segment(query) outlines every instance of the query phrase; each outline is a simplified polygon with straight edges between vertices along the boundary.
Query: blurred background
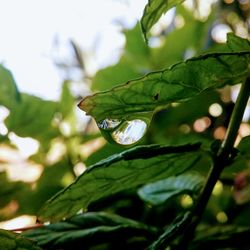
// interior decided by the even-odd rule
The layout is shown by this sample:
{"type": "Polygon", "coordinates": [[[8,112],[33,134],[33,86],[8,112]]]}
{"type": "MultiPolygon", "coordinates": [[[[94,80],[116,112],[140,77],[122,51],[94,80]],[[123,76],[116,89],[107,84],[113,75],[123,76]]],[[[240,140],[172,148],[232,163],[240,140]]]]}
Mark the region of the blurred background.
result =
{"type": "MultiPolygon", "coordinates": [[[[52,195],[68,185],[90,165],[117,152],[122,152],[124,148],[107,143],[100,134],[94,121],[77,108],[77,103],[84,97],[92,93],[109,89],[128,80],[141,76],[153,70],[163,69],[181,61],[208,51],[220,50],[225,51],[226,34],[230,31],[244,38],[249,38],[250,1],[246,0],[188,0],[182,5],[171,10],[152,28],[148,47],[144,42],[138,22],[142,15],[146,0],[88,0],[51,0],[0,1],[0,28],[1,32],[0,49],[0,61],[3,66],[0,70],[0,82],[8,82],[11,87],[0,98],[0,228],[17,229],[35,224],[37,211],[52,195]],[[16,90],[14,80],[18,83],[16,90]]],[[[223,139],[238,91],[238,85],[215,91],[206,92],[194,99],[183,104],[173,104],[165,110],[155,114],[147,133],[140,143],[144,144],[157,143],[170,145],[173,141],[180,144],[195,140],[203,142],[204,147],[209,147],[214,139],[223,139]]],[[[223,223],[234,220],[244,223],[244,219],[235,217],[233,204],[241,204],[242,211],[249,209],[250,195],[242,195],[242,190],[232,191],[235,179],[240,175],[247,179],[250,173],[244,170],[249,161],[243,161],[241,165],[225,172],[222,182],[218,182],[207,215],[208,220],[223,223]]],[[[116,213],[130,217],[137,217],[144,208],[138,197],[132,196],[119,203],[119,198],[113,200],[109,205],[104,202],[102,206],[106,209],[113,209],[116,213]]],[[[250,105],[246,110],[237,141],[237,145],[243,137],[250,135],[250,105]]],[[[192,206],[192,198],[182,196],[179,201],[184,208],[192,206]]],[[[161,208],[147,208],[147,220],[152,222],[150,216],[162,212],[161,208]]],[[[205,162],[202,171],[205,175],[209,166],[205,162]]],[[[164,220],[153,223],[163,223],[164,220]]]]}

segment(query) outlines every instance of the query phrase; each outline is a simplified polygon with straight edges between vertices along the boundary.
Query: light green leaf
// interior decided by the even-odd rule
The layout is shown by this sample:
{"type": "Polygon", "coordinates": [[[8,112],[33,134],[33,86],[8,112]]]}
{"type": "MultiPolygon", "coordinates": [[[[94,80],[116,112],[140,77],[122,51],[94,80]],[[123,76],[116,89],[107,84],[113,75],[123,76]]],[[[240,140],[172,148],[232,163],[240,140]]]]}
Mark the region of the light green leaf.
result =
{"type": "Polygon", "coordinates": [[[25,238],[19,234],[18,234],[8,231],[1,229],[0,230],[0,249],[3,250],[42,250],[40,247],[36,246],[34,242],[30,240],[25,238]]]}
{"type": "Polygon", "coordinates": [[[62,218],[70,216],[76,213],[81,209],[86,210],[89,204],[96,201],[124,190],[130,189],[146,183],[155,181],[175,175],[178,175],[191,167],[198,161],[201,156],[201,152],[199,150],[199,144],[188,145],[176,147],[166,147],[157,145],[143,146],[139,146],[134,148],[112,156],[90,167],[72,184],[50,199],[41,210],[40,215],[40,219],[44,221],[49,220],[58,220],[62,218]]]}
{"type": "Polygon", "coordinates": [[[242,82],[250,73],[249,65],[250,61],[250,50],[247,52],[217,53],[209,54],[190,59],[184,62],[176,64],[170,68],[162,71],[154,72],[150,73],[139,79],[130,81],[123,85],[116,87],[109,91],[98,93],[83,99],[79,105],[79,107],[93,117],[98,121],[108,118],[112,119],[117,118],[122,118],[126,119],[129,115],[153,111],[157,108],[163,108],[168,104],[174,102],[181,102],[193,97],[207,89],[224,87],[222,86],[236,84],[242,82]]]}
{"type": "Polygon", "coordinates": [[[65,81],[62,86],[62,90],[60,104],[59,109],[60,107],[60,111],[62,114],[63,118],[64,118],[68,115],[73,111],[73,106],[75,103],[75,99],[72,95],[69,86],[69,82],[65,81]]]}
{"type": "Polygon", "coordinates": [[[150,55],[150,50],[148,46],[144,42],[141,33],[139,25],[136,25],[133,29],[125,30],[124,33],[126,40],[125,48],[124,48],[122,56],[117,64],[107,67],[98,71],[94,77],[92,81],[92,89],[95,90],[102,91],[113,87],[121,83],[126,81],[128,79],[132,79],[137,78],[142,75],[146,71],[150,55]]]}
{"type": "Polygon", "coordinates": [[[148,184],[144,186],[138,190],[138,193],[141,199],[154,205],[159,205],[165,202],[174,196],[185,193],[195,193],[199,192],[202,187],[204,183],[204,179],[203,176],[193,173],[189,173],[181,175],[175,177],[173,176],[163,180],[148,184]]]}
{"type": "Polygon", "coordinates": [[[168,245],[176,236],[181,234],[186,228],[186,226],[190,223],[191,219],[191,214],[190,212],[186,212],[183,216],[179,216],[165,231],[153,244],[149,246],[148,250],[165,250],[168,245]]]}
{"type": "Polygon", "coordinates": [[[147,34],[152,26],[158,21],[160,17],[170,9],[178,4],[182,3],[185,0],[148,0],[148,4],[145,6],[143,15],[141,21],[141,23],[142,31],[146,40],[147,40],[147,34]]]}
{"type": "Polygon", "coordinates": [[[18,106],[15,107],[7,118],[5,122],[7,126],[9,131],[13,131],[18,135],[24,137],[33,137],[39,139],[46,136],[48,137],[50,133],[55,133],[52,130],[51,122],[57,109],[57,103],[50,101],[46,101],[38,97],[26,94],[21,94],[21,100],[18,106]]]}
{"type": "Polygon", "coordinates": [[[0,105],[2,105],[10,109],[11,109],[18,103],[20,96],[18,95],[20,95],[15,82],[12,75],[10,71],[6,69],[3,65],[0,65],[0,105]]]}
{"type": "Polygon", "coordinates": [[[113,214],[109,214],[104,212],[92,212],[90,213],[86,213],[74,216],[67,220],[59,222],[40,228],[26,232],[24,235],[29,238],[38,242],[39,245],[43,247],[56,248],[66,248],[70,246],[74,246],[74,249],[82,249],[78,247],[84,246],[86,247],[108,242],[112,242],[116,239],[127,239],[135,237],[145,237],[149,239],[156,234],[157,230],[156,229],[145,225],[136,221],[113,214]]]}

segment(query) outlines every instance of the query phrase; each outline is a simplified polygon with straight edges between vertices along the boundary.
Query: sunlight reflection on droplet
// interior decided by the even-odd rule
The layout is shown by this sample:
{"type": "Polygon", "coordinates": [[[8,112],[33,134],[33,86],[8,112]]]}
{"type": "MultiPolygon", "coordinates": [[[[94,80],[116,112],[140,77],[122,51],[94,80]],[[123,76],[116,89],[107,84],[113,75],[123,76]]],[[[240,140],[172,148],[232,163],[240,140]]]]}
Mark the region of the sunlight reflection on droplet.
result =
{"type": "Polygon", "coordinates": [[[211,116],[216,117],[220,116],[222,114],[223,110],[220,104],[216,103],[213,103],[213,104],[209,106],[209,112],[211,116]]]}
{"type": "Polygon", "coordinates": [[[128,121],[124,122],[118,129],[113,132],[112,133],[112,137],[116,143],[123,145],[129,145],[135,143],[141,139],[145,133],[147,128],[147,123],[139,119],[135,119],[137,120],[128,121]]]}

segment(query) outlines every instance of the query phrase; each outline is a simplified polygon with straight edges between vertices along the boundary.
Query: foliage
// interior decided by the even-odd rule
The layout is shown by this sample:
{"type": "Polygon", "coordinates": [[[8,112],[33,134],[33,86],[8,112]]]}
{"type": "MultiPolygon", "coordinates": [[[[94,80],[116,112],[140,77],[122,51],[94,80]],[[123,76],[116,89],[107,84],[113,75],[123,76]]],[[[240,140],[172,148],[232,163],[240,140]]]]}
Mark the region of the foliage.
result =
{"type": "MultiPolygon", "coordinates": [[[[239,3],[213,5],[211,14],[204,19],[199,16],[196,8],[190,10],[178,1],[149,0],[144,10],[141,22],[132,29],[123,31],[126,41],[123,53],[116,64],[99,70],[91,80],[93,95],[85,96],[79,103],[78,96],[73,95],[71,79],[62,82],[61,98],[57,101],[49,101],[19,91],[11,74],[4,66],[0,65],[0,111],[7,110],[8,115],[0,125],[0,185],[1,200],[0,205],[0,220],[4,221],[25,214],[38,216],[39,222],[50,222],[50,224],[39,224],[31,230],[20,229],[22,235],[3,230],[0,233],[0,249],[8,249],[98,249],[165,249],[169,246],[173,249],[196,249],[248,249],[250,194],[249,196],[250,178],[249,162],[250,126],[248,117],[241,120],[249,95],[250,42],[236,35],[238,25],[243,25],[246,18],[239,3]],[[22,140],[29,136],[39,144],[37,151],[29,156],[14,160],[1,153],[9,151],[17,157],[18,151],[13,136],[22,140]],[[21,162],[41,171],[41,175],[29,181],[11,178],[10,169],[21,162]],[[223,17],[235,33],[227,34],[227,43],[221,44],[216,42],[211,31],[223,17]],[[174,6],[177,6],[171,24],[154,37],[150,32],[161,16],[174,6]],[[94,118],[102,133],[113,145],[105,143],[92,120],[82,121],[76,112],[77,105],[94,118]],[[240,104],[232,111],[234,106],[231,95],[238,83],[243,86],[239,96],[240,104]],[[117,145],[117,137],[124,143],[124,147],[117,145]],[[182,26],[174,25],[180,18],[183,22],[182,26]],[[38,246],[26,238],[37,241],[38,246]],[[226,128],[230,135],[225,139],[226,128]],[[158,41],[159,45],[153,46],[153,41],[158,41]],[[1,132],[5,125],[8,132],[1,132]],[[148,42],[144,42],[142,33],[148,42]],[[239,145],[235,149],[232,144],[239,145]]],[[[80,79],[79,86],[87,83],[90,79],[80,79]]]]}

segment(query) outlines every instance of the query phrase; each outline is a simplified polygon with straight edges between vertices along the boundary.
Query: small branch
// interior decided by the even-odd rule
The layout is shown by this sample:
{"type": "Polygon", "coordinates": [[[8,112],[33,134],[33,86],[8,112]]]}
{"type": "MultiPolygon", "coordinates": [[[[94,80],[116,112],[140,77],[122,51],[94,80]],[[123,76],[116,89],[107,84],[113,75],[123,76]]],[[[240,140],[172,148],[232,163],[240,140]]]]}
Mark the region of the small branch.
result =
{"type": "Polygon", "coordinates": [[[225,138],[220,147],[217,154],[214,157],[213,161],[213,165],[208,176],[206,183],[198,201],[193,211],[193,220],[187,228],[186,233],[182,239],[180,244],[179,249],[186,249],[190,240],[193,238],[196,227],[200,221],[203,213],[206,207],[212,193],[214,187],[219,178],[222,171],[229,163],[233,156],[232,153],[234,148],[234,144],[237,136],[239,127],[241,123],[243,117],[244,111],[248,101],[250,93],[250,78],[247,79],[242,85],[230,120],[227,132],[225,138]]]}

